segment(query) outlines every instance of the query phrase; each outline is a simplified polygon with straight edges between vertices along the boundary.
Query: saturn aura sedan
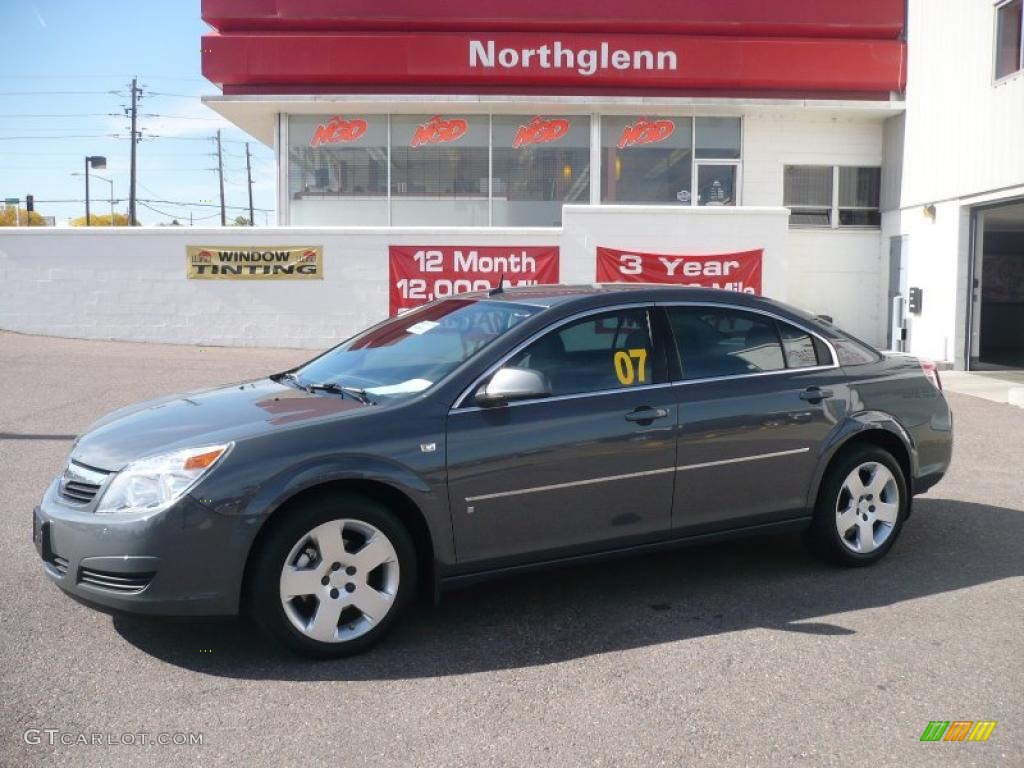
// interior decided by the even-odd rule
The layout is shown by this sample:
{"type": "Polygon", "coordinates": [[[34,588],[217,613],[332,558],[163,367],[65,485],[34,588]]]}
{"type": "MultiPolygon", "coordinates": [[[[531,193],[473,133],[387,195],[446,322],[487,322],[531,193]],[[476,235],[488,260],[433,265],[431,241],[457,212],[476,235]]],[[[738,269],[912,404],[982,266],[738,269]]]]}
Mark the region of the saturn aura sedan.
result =
{"type": "Polygon", "coordinates": [[[761,297],[705,289],[635,286],[548,286],[468,294],[435,302],[374,326],[293,370],[264,378],[133,405],[102,418],[76,441],[65,468],[34,511],[33,537],[48,578],[74,597],[104,609],[166,615],[250,614],[269,635],[295,652],[316,657],[344,656],[368,648],[393,627],[416,593],[435,598],[444,587],[498,574],[625,553],[639,553],[718,536],[802,531],[814,553],[848,567],[875,563],[891,549],[910,515],[912,498],[939,482],[951,459],[952,419],[934,366],[905,355],[882,354],[823,320],[761,297]]]}

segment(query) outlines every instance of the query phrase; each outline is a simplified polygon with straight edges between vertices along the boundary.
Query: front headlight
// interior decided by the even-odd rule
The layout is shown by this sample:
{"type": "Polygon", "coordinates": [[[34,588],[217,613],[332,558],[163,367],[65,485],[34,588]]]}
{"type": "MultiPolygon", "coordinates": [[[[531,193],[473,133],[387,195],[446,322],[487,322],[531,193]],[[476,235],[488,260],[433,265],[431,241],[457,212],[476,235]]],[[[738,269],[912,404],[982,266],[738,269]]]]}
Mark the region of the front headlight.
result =
{"type": "Polygon", "coordinates": [[[159,456],[143,459],[129,464],[116,475],[104,493],[96,510],[97,513],[132,513],[161,511],[177,501],[217,464],[234,444],[228,444],[183,450],[159,456]]]}

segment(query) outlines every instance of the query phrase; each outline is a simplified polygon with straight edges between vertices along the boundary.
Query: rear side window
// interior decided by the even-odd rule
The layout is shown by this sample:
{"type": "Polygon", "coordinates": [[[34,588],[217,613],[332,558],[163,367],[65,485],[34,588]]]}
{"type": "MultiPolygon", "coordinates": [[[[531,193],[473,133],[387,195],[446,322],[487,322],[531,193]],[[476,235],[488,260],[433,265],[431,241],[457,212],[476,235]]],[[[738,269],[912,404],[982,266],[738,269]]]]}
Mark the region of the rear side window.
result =
{"type": "Polygon", "coordinates": [[[846,367],[870,363],[879,361],[879,354],[866,345],[851,338],[833,338],[832,343],[836,351],[839,365],[846,367]]]}
{"type": "Polygon", "coordinates": [[[785,365],[779,334],[771,318],[737,310],[702,307],[676,307],[668,309],[669,318],[679,350],[684,379],[706,378],[746,374],[784,369],[785,365]]]}
{"type": "Polygon", "coordinates": [[[785,323],[778,323],[787,368],[796,368],[813,367],[820,364],[818,356],[818,350],[811,335],[795,327],[785,323]]]}
{"type": "Polygon", "coordinates": [[[683,379],[713,378],[818,366],[831,364],[831,357],[826,346],[819,340],[802,330],[764,315],[729,308],[699,307],[669,307],[667,311],[681,359],[683,379]]]}
{"type": "Polygon", "coordinates": [[[537,370],[545,374],[551,382],[553,396],[593,392],[667,382],[667,361],[663,350],[654,349],[648,312],[644,309],[628,309],[592,315],[547,333],[510,360],[507,365],[537,370]]]}

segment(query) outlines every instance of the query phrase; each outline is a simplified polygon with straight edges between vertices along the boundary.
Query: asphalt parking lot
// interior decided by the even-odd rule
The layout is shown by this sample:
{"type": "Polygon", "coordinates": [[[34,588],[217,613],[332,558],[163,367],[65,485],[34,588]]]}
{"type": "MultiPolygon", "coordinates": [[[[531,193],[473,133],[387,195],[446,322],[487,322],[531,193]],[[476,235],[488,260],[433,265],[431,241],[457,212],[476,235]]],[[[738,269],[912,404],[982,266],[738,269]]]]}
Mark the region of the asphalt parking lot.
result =
{"type": "Polygon", "coordinates": [[[280,370],[311,355],[293,350],[244,350],[61,340],[0,333],[0,588],[0,765],[210,765],[549,766],[1024,765],[1024,409],[951,393],[956,422],[954,466],[945,481],[916,501],[914,514],[889,557],[874,568],[839,571],[806,556],[798,536],[732,542],[506,580],[448,594],[437,609],[421,608],[379,648],[353,660],[316,663],[292,658],[266,645],[244,621],[177,622],[110,617],[72,602],[45,578],[30,539],[30,512],[49,480],[60,471],[73,437],[101,414],[132,401],[280,370]],[[70,734],[202,733],[201,746],[80,745],[26,744],[25,729],[55,729],[70,734]],[[919,738],[930,720],[997,720],[987,743],[920,743],[919,738]]]}

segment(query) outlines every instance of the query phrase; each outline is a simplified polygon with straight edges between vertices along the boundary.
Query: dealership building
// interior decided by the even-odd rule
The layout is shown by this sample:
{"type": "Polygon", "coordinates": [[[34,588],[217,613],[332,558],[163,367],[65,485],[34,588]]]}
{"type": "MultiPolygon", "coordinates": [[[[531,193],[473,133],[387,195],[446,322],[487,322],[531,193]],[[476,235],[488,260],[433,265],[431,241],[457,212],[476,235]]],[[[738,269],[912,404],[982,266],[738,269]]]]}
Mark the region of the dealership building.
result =
{"type": "Polygon", "coordinates": [[[379,274],[395,298],[414,302],[481,284],[478,270],[462,281],[449,248],[478,246],[490,264],[531,263],[549,247],[560,253],[563,283],[609,278],[697,282],[766,293],[824,315],[879,346],[898,347],[959,367],[1024,366],[1024,77],[1021,40],[1021,0],[868,0],[841,4],[811,0],[666,3],[654,0],[615,4],[528,0],[501,4],[452,0],[430,5],[406,0],[360,6],[330,0],[203,0],[203,18],[213,29],[203,40],[203,74],[223,90],[206,104],[276,151],[279,225],[351,237],[351,248],[325,255],[329,267],[350,257],[392,266],[379,274]],[[693,259],[692,272],[652,269],[667,258],[693,259]],[[729,283],[728,264],[747,266],[743,258],[759,259],[755,270],[729,283]],[[422,274],[395,271],[405,248],[406,266],[422,274]]]}

